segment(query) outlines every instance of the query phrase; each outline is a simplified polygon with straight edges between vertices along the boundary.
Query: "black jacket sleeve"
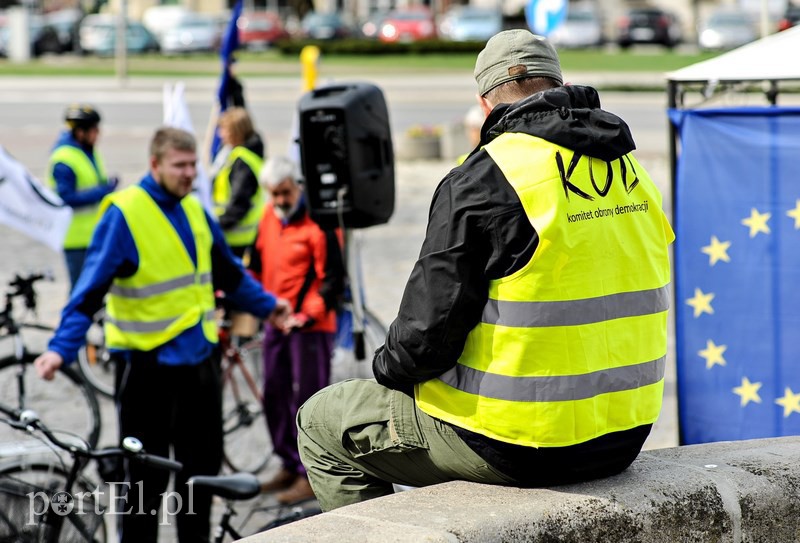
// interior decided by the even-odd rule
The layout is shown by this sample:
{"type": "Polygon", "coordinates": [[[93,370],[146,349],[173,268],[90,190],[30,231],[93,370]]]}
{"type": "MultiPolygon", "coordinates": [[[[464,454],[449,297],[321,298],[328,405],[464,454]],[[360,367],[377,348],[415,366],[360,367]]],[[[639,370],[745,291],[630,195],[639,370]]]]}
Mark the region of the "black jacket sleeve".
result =
{"type": "Polygon", "coordinates": [[[430,210],[427,230],[420,254],[406,286],[397,317],[390,327],[384,346],[376,352],[373,362],[373,372],[378,382],[390,388],[408,391],[413,385],[436,377],[454,366],[463,349],[468,334],[479,322],[488,297],[489,280],[509,275],[529,261],[536,246],[536,235],[516,194],[485,152],[481,152],[445,178],[435,192],[430,210]]]}

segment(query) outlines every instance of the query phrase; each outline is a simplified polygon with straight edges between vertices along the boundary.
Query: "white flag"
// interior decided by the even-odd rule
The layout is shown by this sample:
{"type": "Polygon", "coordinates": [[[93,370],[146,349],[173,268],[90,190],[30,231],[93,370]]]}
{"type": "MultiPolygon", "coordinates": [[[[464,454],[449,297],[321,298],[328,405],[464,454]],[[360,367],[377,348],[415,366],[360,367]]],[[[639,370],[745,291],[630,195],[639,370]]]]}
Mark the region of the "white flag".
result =
{"type": "Polygon", "coordinates": [[[62,249],[64,237],[72,219],[72,210],[54,192],[47,188],[0,145],[0,223],[25,234],[58,252],[62,249]]]}
{"type": "MultiPolygon", "coordinates": [[[[164,125],[182,129],[193,134],[194,132],[188,108],[184,95],[184,82],[179,82],[173,87],[166,83],[164,87],[163,109],[164,115],[163,119],[164,125]]],[[[194,184],[194,192],[210,215],[214,218],[211,194],[211,183],[201,161],[197,162],[197,174],[194,184]]]]}

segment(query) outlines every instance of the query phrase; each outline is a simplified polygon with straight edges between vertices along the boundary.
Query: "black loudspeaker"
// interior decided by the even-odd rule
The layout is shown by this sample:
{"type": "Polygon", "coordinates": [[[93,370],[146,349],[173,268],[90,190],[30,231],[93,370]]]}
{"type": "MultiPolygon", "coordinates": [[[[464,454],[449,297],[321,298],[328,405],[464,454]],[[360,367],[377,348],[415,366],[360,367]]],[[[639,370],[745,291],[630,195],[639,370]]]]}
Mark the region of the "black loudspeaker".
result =
{"type": "Polygon", "coordinates": [[[339,227],[341,217],[346,228],[362,228],[386,223],[392,215],[394,207],[394,160],[388,112],[382,91],[376,86],[365,83],[344,83],[311,90],[301,98],[299,105],[299,143],[308,204],[311,216],[322,228],[339,227]]]}

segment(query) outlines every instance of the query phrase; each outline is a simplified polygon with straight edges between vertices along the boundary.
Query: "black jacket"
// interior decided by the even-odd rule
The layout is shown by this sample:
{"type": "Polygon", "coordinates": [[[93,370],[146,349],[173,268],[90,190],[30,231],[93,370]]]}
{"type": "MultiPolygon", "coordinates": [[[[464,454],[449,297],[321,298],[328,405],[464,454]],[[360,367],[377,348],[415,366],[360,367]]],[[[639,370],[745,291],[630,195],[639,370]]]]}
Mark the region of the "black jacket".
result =
{"type": "MultiPolygon", "coordinates": [[[[219,224],[223,231],[231,229],[243,219],[250,209],[251,205],[251,199],[258,189],[258,183],[257,172],[253,173],[250,168],[241,158],[237,158],[232,165],[229,177],[231,189],[231,199],[222,215],[218,218],[219,224]]],[[[257,133],[253,133],[244,143],[244,147],[261,157],[265,157],[265,149],[261,138],[257,133]]]]}
{"type": "MultiPolygon", "coordinates": [[[[398,315],[390,327],[385,345],[375,353],[373,369],[377,381],[387,387],[412,393],[413,385],[437,377],[454,366],[462,352],[468,334],[479,322],[488,297],[488,282],[515,273],[530,261],[538,245],[538,236],[529,221],[516,193],[482,146],[506,132],[530,134],[589,156],[606,160],[616,159],[633,150],[635,145],[626,122],[601,108],[597,92],[589,87],[565,86],[538,93],[515,103],[497,105],[483,125],[481,143],[460,166],[452,170],[441,182],[434,193],[425,240],[404,292],[398,315]]],[[[552,449],[537,449],[506,444],[457,428],[458,432],[474,450],[496,468],[524,484],[552,484],[551,476],[556,476],[556,482],[585,479],[621,471],[636,457],[650,429],[648,425],[642,428],[605,436],[577,446],[552,449]],[[575,451],[582,459],[586,450],[609,449],[610,438],[610,457],[601,455],[594,467],[581,463],[579,475],[561,463],[571,464],[569,450],[575,451]],[[546,469],[531,471],[531,467],[540,465],[546,469]]]]}

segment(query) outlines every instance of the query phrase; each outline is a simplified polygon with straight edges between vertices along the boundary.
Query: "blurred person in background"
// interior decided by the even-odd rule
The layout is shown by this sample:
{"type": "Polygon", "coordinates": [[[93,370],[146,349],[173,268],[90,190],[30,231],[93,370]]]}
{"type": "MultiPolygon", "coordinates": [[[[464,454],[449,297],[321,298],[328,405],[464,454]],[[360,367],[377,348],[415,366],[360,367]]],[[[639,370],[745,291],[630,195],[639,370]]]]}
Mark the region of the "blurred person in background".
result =
{"type": "Polygon", "coordinates": [[[336,231],[323,231],[309,215],[297,164],[284,155],[268,159],[260,175],[261,184],[271,197],[260,224],[250,269],[261,279],[264,288],[289,301],[294,311],[288,322],[289,333],[268,324],[266,329],[263,352],[264,362],[264,410],[275,453],[282,460],[282,468],[273,478],[262,485],[263,492],[281,491],[275,496],[280,503],[293,503],[314,497],[298,453],[296,418],[298,407],[313,394],[329,384],[336,326],[336,308],[343,293],[344,271],[340,242],[336,231]]]}
{"type": "MultiPolygon", "coordinates": [[[[470,150],[474,149],[479,146],[481,139],[481,129],[485,119],[485,115],[480,106],[481,105],[475,104],[466,113],[463,120],[463,124],[470,150]]],[[[461,165],[469,155],[469,153],[464,153],[457,158],[457,165],[461,165]]]]}
{"type": "Polygon", "coordinates": [[[265,149],[261,136],[255,130],[250,116],[244,107],[230,107],[221,114],[218,124],[220,137],[224,147],[219,151],[213,170],[212,198],[216,217],[228,243],[236,256],[243,258],[247,250],[255,241],[258,224],[264,211],[265,195],[259,185],[258,176],[263,164],[265,149]]]}
{"type": "Polygon", "coordinates": [[[92,106],[85,104],[73,104],[67,107],[64,116],[67,127],[60,135],[53,148],[49,161],[47,176],[47,183],[73,211],[72,221],[64,239],[64,252],[70,283],[70,289],[74,288],[80,274],[92,234],[98,218],[98,208],[102,199],[116,188],[119,180],[115,177],[109,178],[106,173],[104,162],[95,148],[99,137],[101,116],[92,106]]]}

